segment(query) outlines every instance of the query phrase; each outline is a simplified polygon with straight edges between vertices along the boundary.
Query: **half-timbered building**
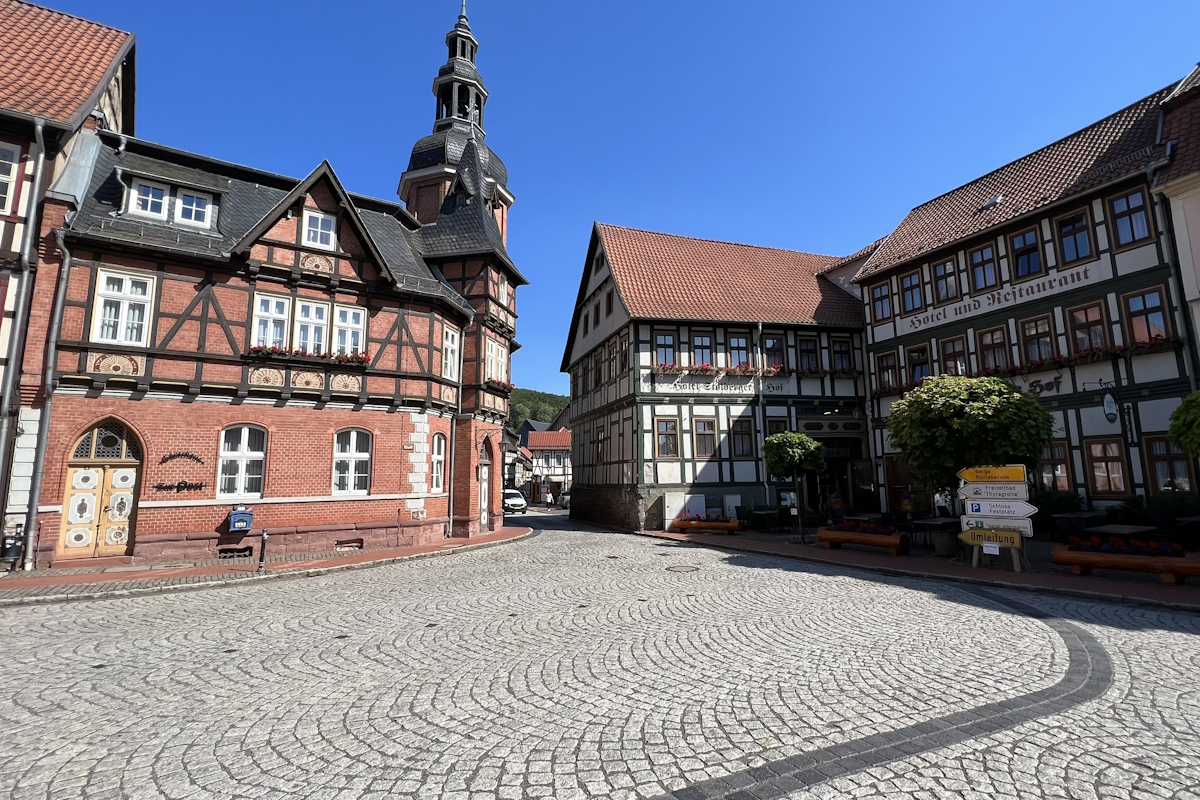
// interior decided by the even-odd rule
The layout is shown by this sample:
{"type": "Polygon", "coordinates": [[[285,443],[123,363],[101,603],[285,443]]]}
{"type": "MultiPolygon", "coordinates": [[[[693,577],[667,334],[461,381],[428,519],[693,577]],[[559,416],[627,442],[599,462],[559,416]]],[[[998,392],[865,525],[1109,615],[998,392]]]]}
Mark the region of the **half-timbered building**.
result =
{"type": "Polygon", "coordinates": [[[906,389],[930,375],[996,375],[1037,396],[1054,414],[1054,440],[1043,453],[1038,478],[1041,489],[1074,492],[1101,504],[1139,495],[1195,490],[1194,463],[1167,436],[1170,414],[1196,385],[1195,337],[1184,306],[1171,212],[1157,184],[1162,169],[1171,163],[1175,145],[1163,131],[1164,104],[1176,89],[1168,86],[1102,120],[914,209],[859,269],[853,280],[862,288],[871,379],[872,450],[882,503],[894,510],[903,492],[912,491],[919,506],[930,501],[912,482],[886,434],[889,410],[906,389]]]}
{"type": "Polygon", "coordinates": [[[863,253],[847,259],[663,234],[597,224],[590,240],[561,369],[571,377],[570,414],[573,450],[572,516],[633,529],[661,527],[686,505],[691,512],[734,515],[738,507],[775,505],[792,486],[767,474],[761,445],[765,436],[784,431],[802,431],[825,443],[831,468],[806,486],[807,501],[815,506],[837,491],[850,503],[874,503],[863,403],[864,375],[861,305],[857,295],[838,284],[863,261],[863,253]]]}
{"type": "Polygon", "coordinates": [[[11,533],[24,523],[33,469],[33,453],[40,418],[29,407],[22,414],[18,380],[20,370],[8,366],[20,364],[24,348],[34,270],[37,265],[41,206],[48,187],[63,173],[81,130],[103,129],[134,134],[135,40],[133,34],[19,0],[0,0],[0,50],[3,54],[4,79],[0,81],[0,306],[4,311],[0,323],[0,507],[4,507],[4,532],[11,533]]]}
{"type": "MultiPolygon", "coordinates": [[[[471,102],[440,105],[434,134],[462,134],[460,147],[445,146],[433,208],[421,207],[423,220],[398,203],[348,193],[328,162],[300,181],[101,131],[90,133],[52,189],[42,228],[42,253],[21,383],[46,424],[41,430],[29,519],[40,531],[41,551],[56,562],[115,557],[212,557],[220,552],[247,552],[264,529],[277,553],[391,546],[472,535],[503,525],[501,430],[508,411],[509,359],[515,334],[515,288],[525,282],[505,251],[504,230],[510,200],[501,164],[482,141],[483,94],[461,89],[471,102]],[[230,508],[245,506],[254,512],[251,529],[230,528],[230,508]]],[[[476,44],[464,14],[446,40],[451,55],[434,91],[458,99],[461,87],[473,82],[476,44]]],[[[428,169],[429,146],[419,143],[401,186],[415,172],[428,169]]]]}

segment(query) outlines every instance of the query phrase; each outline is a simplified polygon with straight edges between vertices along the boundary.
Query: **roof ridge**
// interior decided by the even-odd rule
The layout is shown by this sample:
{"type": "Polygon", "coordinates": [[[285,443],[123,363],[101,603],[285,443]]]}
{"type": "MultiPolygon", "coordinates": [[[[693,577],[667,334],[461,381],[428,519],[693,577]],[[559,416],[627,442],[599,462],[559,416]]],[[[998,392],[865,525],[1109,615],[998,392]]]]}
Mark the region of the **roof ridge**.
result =
{"type": "Polygon", "coordinates": [[[74,14],[53,8],[37,3],[29,2],[29,0],[8,0],[8,2],[18,5],[26,6],[48,12],[57,16],[73,19],[92,25],[110,30],[128,36],[133,35],[132,32],[74,14]]]}
{"type": "Polygon", "coordinates": [[[1139,105],[1157,99],[1158,103],[1165,99],[1162,95],[1171,91],[1180,81],[1176,81],[1171,84],[1131,103],[1083,127],[1069,133],[1035,150],[1023,155],[927,200],[911,209],[909,213],[913,212],[998,173],[1014,165],[1038,155],[1049,149],[1105,123],[1112,119],[1121,115],[1139,105]]]}
{"type": "Polygon", "coordinates": [[[604,228],[637,232],[678,239],[687,239],[693,241],[714,243],[761,250],[769,250],[835,260],[837,256],[816,253],[780,247],[742,243],[725,240],[668,233],[633,227],[610,224],[597,221],[595,225],[604,228]]]}

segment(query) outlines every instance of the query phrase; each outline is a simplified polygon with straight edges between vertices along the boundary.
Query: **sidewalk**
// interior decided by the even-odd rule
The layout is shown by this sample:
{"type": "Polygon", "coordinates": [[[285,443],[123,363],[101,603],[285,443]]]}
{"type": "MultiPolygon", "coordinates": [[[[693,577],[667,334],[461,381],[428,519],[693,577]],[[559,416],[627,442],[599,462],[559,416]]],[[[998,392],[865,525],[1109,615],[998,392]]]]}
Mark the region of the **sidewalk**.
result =
{"type": "Polygon", "coordinates": [[[533,529],[526,527],[506,527],[497,532],[469,539],[449,539],[428,545],[342,554],[322,554],[308,558],[290,557],[267,561],[264,574],[257,573],[257,560],[241,559],[224,562],[201,562],[185,564],[150,564],[101,568],[8,573],[0,575],[0,607],[37,603],[114,598],[218,587],[244,581],[258,581],[292,577],[308,577],[339,571],[380,565],[418,558],[444,555],[512,542],[529,536],[533,529]]]}
{"type": "Polygon", "coordinates": [[[942,559],[896,556],[846,546],[837,550],[829,550],[817,545],[762,541],[735,536],[641,530],[638,535],[690,543],[727,550],[777,556],[898,576],[952,581],[1028,591],[1045,592],[1098,601],[1146,605],[1200,613],[1200,586],[1186,584],[1173,586],[1150,581],[1130,573],[1130,579],[1037,572],[1016,573],[1005,569],[972,566],[942,559]]]}

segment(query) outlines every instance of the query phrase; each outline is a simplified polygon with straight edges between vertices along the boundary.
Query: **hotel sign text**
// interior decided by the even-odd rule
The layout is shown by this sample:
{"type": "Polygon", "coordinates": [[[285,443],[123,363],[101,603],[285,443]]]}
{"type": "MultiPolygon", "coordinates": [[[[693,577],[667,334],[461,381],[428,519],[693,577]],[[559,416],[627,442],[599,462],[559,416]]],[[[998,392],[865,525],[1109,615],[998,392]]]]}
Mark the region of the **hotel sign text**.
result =
{"type": "Polygon", "coordinates": [[[1054,294],[1064,289],[1098,283],[1108,277],[1096,268],[1095,263],[1050,277],[1029,281],[993,291],[946,306],[932,309],[921,314],[896,318],[897,335],[902,335],[1005,308],[1033,299],[1054,294]]]}

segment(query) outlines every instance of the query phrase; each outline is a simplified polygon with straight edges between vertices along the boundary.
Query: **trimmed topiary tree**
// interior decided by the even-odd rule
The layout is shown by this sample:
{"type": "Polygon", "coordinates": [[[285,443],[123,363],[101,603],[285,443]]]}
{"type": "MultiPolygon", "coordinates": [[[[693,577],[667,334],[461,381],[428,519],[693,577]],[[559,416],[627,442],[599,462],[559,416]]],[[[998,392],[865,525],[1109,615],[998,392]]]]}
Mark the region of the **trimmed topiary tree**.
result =
{"type": "Polygon", "coordinates": [[[1193,456],[1200,455],[1200,392],[1195,392],[1185,398],[1180,405],[1171,413],[1169,433],[1171,440],[1178,446],[1193,456]]]}
{"type": "Polygon", "coordinates": [[[769,436],[764,441],[763,450],[768,473],[781,478],[791,476],[793,480],[801,534],[804,532],[804,509],[799,486],[801,477],[808,472],[823,472],[826,466],[824,445],[804,434],[785,432],[769,436]]]}
{"type": "Polygon", "coordinates": [[[1002,379],[989,377],[973,378],[953,376],[929,377],[893,405],[886,424],[892,443],[898,448],[914,479],[927,489],[935,492],[956,491],[958,484],[957,472],[966,467],[1022,463],[1033,469],[1044,448],[1052,439],[1053,421],[1050,412],[1031,395],[1021,392],[1002,379]]]}

